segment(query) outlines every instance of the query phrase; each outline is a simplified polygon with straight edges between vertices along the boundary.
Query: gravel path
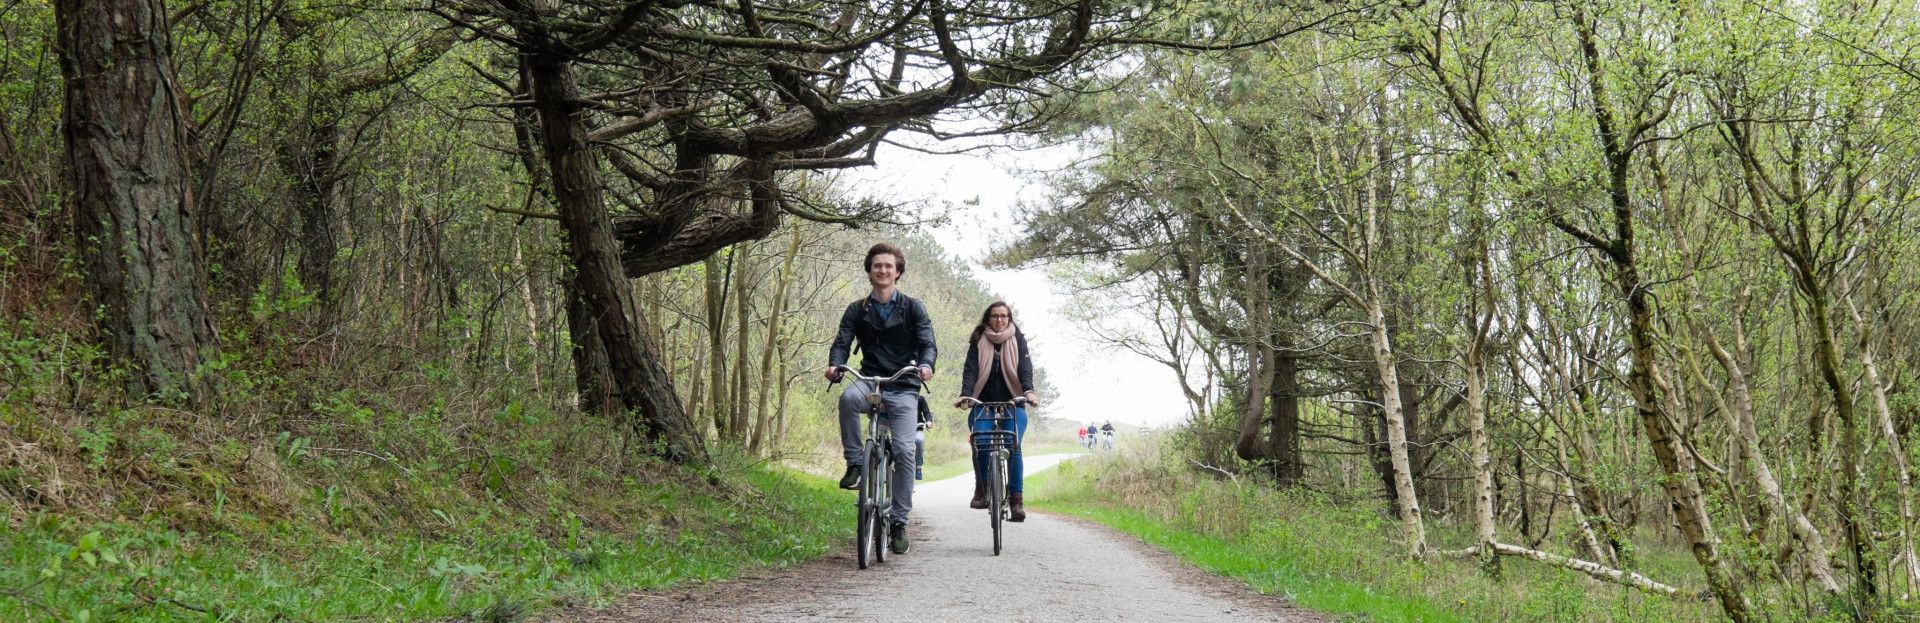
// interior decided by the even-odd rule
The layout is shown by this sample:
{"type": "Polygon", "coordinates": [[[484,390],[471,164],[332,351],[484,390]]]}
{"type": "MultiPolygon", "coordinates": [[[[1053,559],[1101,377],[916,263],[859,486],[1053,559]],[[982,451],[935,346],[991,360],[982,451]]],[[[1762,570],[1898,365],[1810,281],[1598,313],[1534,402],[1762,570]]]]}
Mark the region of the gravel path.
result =
{"type": "MultiPolygon", "coordinates": [[[[962,621],[1280,621],[1290,623],[1323,623],[1331,618],[1292,607],[1279,598],[1257,595],[1244,585],[1188,566],[1170,555],[1093,523],[1030,511],[1027,523],[1006,523],[1004,553],[993,557],[987,513],[966,507],[972,488],[971,473],[943,481],[919,484],[909,531],[911,550],[867,570],[857,570],[850,547],[788,570],[758,572],[732,581],[665,592],[638,594],[608,609],[570,609],[555,614],[558,621],[642,623],[677,621],[759,622],[889,620],[962,621]]],[[[1028,456],[1026,470],[1032,475],[1074,455],[1028,456]]]]}

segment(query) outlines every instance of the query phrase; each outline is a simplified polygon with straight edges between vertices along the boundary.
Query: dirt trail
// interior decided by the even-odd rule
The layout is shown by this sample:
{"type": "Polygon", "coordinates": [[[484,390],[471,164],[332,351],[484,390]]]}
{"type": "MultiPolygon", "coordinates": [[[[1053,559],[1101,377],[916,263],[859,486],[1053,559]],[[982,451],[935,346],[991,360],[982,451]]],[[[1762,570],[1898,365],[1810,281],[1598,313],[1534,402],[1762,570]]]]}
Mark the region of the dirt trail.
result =
{"type": "MultiPolygon", "coordinates": [[[[1330,617],[1294,608],[1279,598],[1258,595],[1239,583],[1198,570],[1128,536],[1088,522],[1043,513],[1030,513],[1027,523],[1007,524],[1003,555],[993,557],[988,515],[965,506],[972,491],[971,473],[956,478],[919,485],[910,531],[911,551],[864,571],[855,568],[851,547],[785,571],[762,571],[733,581],[666,592],[636,595],[606,610],[571,609],[557,614],[554,620],[605,623],[685,621],[759,622],[889,620],[948,621],[1276,621],[1306,623],[1330,621],[1330,617]]],[[[1072,455],[1044,455],[1026,459],[1028,474],[1043,470],[1072,455]]]]}

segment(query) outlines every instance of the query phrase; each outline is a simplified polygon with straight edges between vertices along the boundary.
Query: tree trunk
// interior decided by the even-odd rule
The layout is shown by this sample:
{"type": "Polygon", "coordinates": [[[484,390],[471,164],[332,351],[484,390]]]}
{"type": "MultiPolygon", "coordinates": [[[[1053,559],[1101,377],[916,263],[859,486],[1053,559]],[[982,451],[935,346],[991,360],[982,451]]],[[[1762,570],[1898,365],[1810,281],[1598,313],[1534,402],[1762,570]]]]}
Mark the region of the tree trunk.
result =
{"type": "Polygon", "coordinates": [[[788,359],[784,357],[780,359],[778,375],[776,378],[780,379],[780,383],[774,417],[775,425],[768,441],[769,447],[778,448],[784,440],[787,433],[789,420],[786,414],[790,392],[793,380],[789,375],[789,366],[788,359]]]}
{"type": "Polygon", "coordinates": [[[514,265],[526,274],[520,279],[520,293],[525,314],[526,330],[526,343],[534,388],[539,388],[542,384],[542,364],[540,332],[540,305],[535,290],[537,274],[525,259],[519,232],[516,227],[512,237],[514,252],[514,265]]]}
{"type": "MultiPolygon", "coordinates": [[[[1462,361],[1465,372],[1467,421],[1470,461],[1473,467],[1474,522],[1477,546],[1486,548],[1485,558],[1489,573],[1497,576],[1499,572],[1494,509],[1493,469],[1487,423],[1485,346],[1497,311],[1493,302],[1495,291],[1490,273],[1491,267],[1483,214],[1477,212],[1471,216],[1469,252],[1463,266],[1469,311],[1465,319],[1470,338],[1462,361]]],[[[1470,205],[1478,209],[1481,202],[1479,177],[1475,176],[1470,189],[1470,205]]],[[[1583,517],[1581,527],[1587,528],[1583,517]]],[[[1591,540],[1591,530],[1585,530],[1591,540]]]]}
{"type": "Polygon", "coordinates": [[[1372,325],[1370,350],[1378,377],[1382,399],[1382,409],[1385,419],[1385,434],[1389,459],[1392,469],[1393,487],[1409,554],[1416,559],[1425,558],[1428,549],[1419,499],[1413,482],[1404,414],[1398,389],[1400,385],[1397,364],[1380,304],[1379,289],[1372,276],[1367,276],[1372,304],[1365,310],[1372,325]]]}
{"type": "Polygon", "coordinates": [[[773,424],[768,412],[769,397],[775,389],[773,385],[776,378],[784,382],[784,369],[779,377],[774,375],[773,363],[779,350],[779,338],[782,328],[786,301],[794,272],[795,262],[802,243],[802,232],[796,228],[790,234],[790,240],[777,281],[767,322],[767,330],[760,361],[759,386],[756,408],[755,424],[749,444],[749,453],[760,457],[772,437],[770,428],[773,424]]]}
{"type": "Polygon", "coordinates": [[[705,405],[718,439],[724,441],[733,440],[733,433],[729,427],[732,422],[729,398],[726,345],[726,274],[720,258],[721,252],[714,252],[704,261],[706,325],[708,345],[707,372],[708,399],[705,405]]]}
{"type": "Polygon", "coordinates": [[[1871,553],[1872,542],[1862,519],[1866,505],[1862,503],[1860,483],[1864,475],[1859,465],[1860,447],[1851,387],[1841,376],[1837,340],[1833,333],[1828,293],[1822,285],[1814,282],[1814,275],[1802,275],[1802,290],[1808,305],[1808,318],[1813,324],[1814,356],[1818,372],[1828,388],[1833,399],[1840,425],[1840,442],[1838,453],[1840,458],[1839,491],[1840,502],[1837,515],[1846,534],[1855,569],[1855,586],[1862,596],[1877,595],[1876,571],[1878,564],[1871,553]]]}
{"type": "Polygon", "coordinates": [[[300,224],[298,275],[303,286],[317,297],[324,310],[331,307],[334,291],[332,268],[339,246],[339,220],[336,210],[339,195],[340,169],[339,141],[341,113],[338,102],[325,94],[314,98],[305,116],[306,125],[299,141],[289,141],[282,149],[282,164],[294,178],[292,189],[300,224]]]}
{"type": "Polygon", "coordinates": [[[1244,256],[1245,266],[1242,274],[1245,288],[1244,306],[1247,319],[1246,331],[1249,366],[1246,372],[1246,397],[1234,452],[1242,460],[1258,463],[1267,463],[1272,459],[1261,439],[1260,431],[1267,418],[1267,402],[1273,379],[1275,350],[1270,338],[1271,310],[1270,306],[1271,288],[1265,254],[1258,244],[1250,244],[1244,256]]]}
{"type": "Polygon", "coordinates": [[[1291,306],[1297,301],[1305,274],[1297,265],[1282,261],[1275,263],[1269,280],[1274,288],[1267,305],[1271,327],[1266,333],[1274,341],[1269,402],[1269,435],[1267,452],[1273,477],[1280,488],[1288,488],[1300,483],[1304,477],[1304,463],[1301,451],[1299,363],[1291,320],[1291,306]]]}
{"type": "Polygon", "coordinates": [[[1292,355],[1275,351],[1272,386],[1269,401],[1271,417],[1268,455],[1273,464],[1273,474],[1279,487],[1283,489],[1297,485],[1304,477],[1304,462],[1301,454],[1298,358],[1292,355]]]}
{"type": "Polygon", "coordinates": [[[1899,536],[1899,555],[1910,588],[1920,581],[1920,557],[1916,556],[1914,531],[1916,519],[1915,504],[1911,473],[1902,437],[1895,429],[1886,386],[1879,370],[1875,345],[1868,324],[1853,301],[1852,294],[1842,270],[1840,287],[1846,308],[1858,334],[1864,381],[1873,399],[1879,431],[1888,445],[1895,473],[1900,515],[1899,536]]]}
{"type": "Polygon", "coordinates": [[[1234,450],[1236,455],[1243,460],[1262,464],[1271,458],[1266,456],[1259,432],[1267,418],[1266,401],[1270,392],[1270,384],[1273,380],[1272,367],[1274,349],[1263,340],[1248,345],[1248,368],[1246,372],[1245,402],[1234,450]]]}
{"type": "Polygon", "coordinates": [[[735,350],[733,394],[731,399],[733,442],[745,446],[750,432],[750,413],[749,386],[751,379],[749,359],[751,295],[749,283],[750,256],[745,248],[739,248],[740,260],[736,270],[733,300],[736,304],[735,350]]]}
{"type": "Polygon", "coordinates": [[[220,356],[206,295],[205,252],[196,236],[194,200],[189,185],[186,127],[172,66],[169,16],[161,0],[58,0],[55,5],[61,68],[65,83],[64,130],[76,236],[89,292],[99,311],[95,316],[99,339],[113,358],[130,366],[126,389],[135,396],[181,392],[196,402],[206,389],[194,376],[202,362],[220,356]]]}
{"type": "MultiPolygon", "coordinates": [[[[1719,555],[1718,545],[1698,482],[1694,477],[1696,468],[1692,456],[1682,449],[1678,433],[1668,425],[1670,419],[1657,392],[1653,313],[1647,290],[1632,259],[1630,234],[1615,241],[1621,248],[1615,260],[1615,278],[1627,304],[1629,316],[1630,360],[1629,385],[1636,404],[1636,410],[1664,476],[1661,480],[1674,510],[1675,521],[1690,544],[1694,556],[1704,569],[1709,583],[1730,618],[1743,623],[1751,619],[1748,605],[1731,571],[1719,555]]],[[[1629,219],[1626,205],[1616,205],[1617,218],[1629,219]]]]}
{"type": "Polygon", "coordinates": [[[1519,529],[1520,534],[1523,539],[1532,539],[1532,522],[1530,493],[1531,487],[1526,476],[1525,465],[1525,455],[1517,452],[1514,456],[1514,481],[1517,501],[1519,529]]]}
{"type": "Polygon", "coordinates": [[[1589,104],[1601,147],[1614,232],[1605,240],[1555,215],[1553,225],[1604,252],[1613,269],[1615,284],[1628,310],[1630,367],[1628,381],[1636,410],[1661,469],[1663,484],[1678,523],[1724,612],[1737,623],[1746,623],[1752,619],[1751,609],[1727,563],[1719,556],[1717,538],[1696,478],[1692,457],[1684,452],[1657,393],[1655,325],[1649,285],[1642,281],[1635,261],[1634,210],[1629,184],[1631,160],[1638,136],[1620,134],[1612,111],[1593,27],[1583,5],[1577,5],[1573,17],[1584,65],[1589,104]]]}
{"type": "MultiPolygon", "coordinates": [[[[1416,486],[1409,449],[1407,410],[1401,395],[1402,385],[1397,357],[1393,349],[1392,328],[1385,315],[1387,302],[1378,273],[1383,249],[1388,242],[1382,228],[1381,205],[1383,198],[1392,194],[1384,188],[1390,184],[1385,178],[1365,185],[1361,208],[1362,240],[1365,266],[1360,276],[1365,299],[1360,303],[1369,325],[1370,353],[1378,378],[1389,461],[1392,468],[1393,487],[1409,554],[1416,559],[1424,559],[1429,552],[1419,496],[1416,486]]],[[[1391,159],[1381,152],[1374,162],[1386,162],[1391,159]]],[[[1378,167],[1369,167],[1369,178],[1377,176],[1378,167]]]]}
{"type": "Polygon", "coordinates": [[[655,348],[633,314],[632,293],[619,263],[619,248],[614,240],[597,163],[588,141],[583,109],[572,69],[565,58],[546,51],[526,55],[535,106],[539,112],[558,211],[567,236],[568,252],[576,273],[584,315],[592,320],[608,360],[621,412],[631,426],[652,444],[651,453],[676,463],[704,462],[707,454],[701,439],[672,388],[671,372],[661,364],[655,348]]]}
{"type": "MultiPolygon", "coordinates": [[[[1496,540],[1492,476],[1493,472],[1489,440],[1486,428],[1485,378],[1482,357],[1482,346],[1484,335],[1473,337],[1465,356],[1467,426],[1469,439],[1470,458],[1474,471],[1474,523],[1477,545],[1492,554],[1496,540]]],[[[1497,564],[1497,558],[1489,557],[1490,564],[1497,564]]],[[[1474,325],[1483,326],[1476,317],[1474,325]]]]}
{"type": "Polygon", "coordinates": [[[1598,515],[1598,511],[1588,507],[1577,490],[1574,478],[1570,472],[1571,468],[1566,456],[1564,440],[1557,440],[1555,446],[1556,454],[1562,469],[1562,478],[1565,484],[1565,494],[1570,500],[1576,516],[1576,522],[1581,531],[1583,541],[1594,558],[1598,563],[1619,567],[1620,563],[1611,546],[1600,540],[1598,533],[1593,527],[1592,518],[1598,515]]]}
{"type": "Polygon", "coordinates": [[[689,412],[693,422],[702,427],[702,434],[706,433],[703,424],[712,421],[708,414],[708,402],[705,397],[706,392],[705,383],[707,376],[704,368],[707,357],[706,349],[697,344],[687,346],[691,353],[687,376],[690,380],[687,404],[691,405],[689,412]]]}
{"type": "Polygon", "coordinates": [[[1838,594],[1841,588],[1833,576],[1823,535],[1800,509],[1786,500],[1780,485],[1762,451],[1753,412],[1753,405],[1747,373],[1735,353],[1746,353],[1744,334],[1739,314],[1735,313],[1732,318],[1734,326],[1734,352],[1729,352],[1707,328],[1696,323],[1695,332],[1727,375],[1724,391],[1726,397],[1721,409],[1731,421],[1735,444],[1740,456],[1750,466],[1747,471],[1773,515],[1783,519],[1794,539],[1799,542],[1809,570],[1819,588],[1830,594],[1838,594]]]}
{"type": "Polygon", "coordinates": [[[1593,562],[1574,559],[1542,551],[1506,544],[1495,544],[1497,553],[1503,555],[1520,556],[1582,572],[1594,578],[1627,586],[1669,597],[1684,597],[1677,588],[1650,579],[1637,573],[1609,568],[1593,562]]]}
{"type": "Polygon", "coordinates": [[[564,271],[567,316],[571,358],[574,365],[577,408],[586,413],[593,413],[612,418],[619,416],[620,408],[616,395],[618,391],[595,319],[589,310],[580,284],[577,270],[569,267],[564,271]]]}

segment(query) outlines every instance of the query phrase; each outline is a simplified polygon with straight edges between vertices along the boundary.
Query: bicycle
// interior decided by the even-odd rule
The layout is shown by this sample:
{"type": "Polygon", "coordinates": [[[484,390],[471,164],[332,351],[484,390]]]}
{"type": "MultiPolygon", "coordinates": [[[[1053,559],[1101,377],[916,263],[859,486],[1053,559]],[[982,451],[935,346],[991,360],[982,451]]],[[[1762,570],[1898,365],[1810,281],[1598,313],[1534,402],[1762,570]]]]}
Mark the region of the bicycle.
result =
{"type": "Polygon", "coordinates": [[[889,377],[865,376],[849,366],[841,365],[834,368],[851,377],[851,381],[868,383],[870,390],[867,394],[869,426],[863,448],[865,459],[856,501],[857,509],[856,555],[859,569],[868,569],[870,560],[882,563],[886,562],[886,516],[893,502],[890,478],[893,460],[889,451],[892,438],[891,428],[883,423],[887,415],[880,384],[898,381],[919,371],[918,365],[909,365],[889,377]]]}
{"type": "Polygon", "coordinates": [[[994,555],[998,556],[1003,548],[1003,524],[1011,513],[1007,501],[1008,472],[1012,450],[1019,442],[1015,420],[1010,409],[1026,406],[1028,402],[1024,396],[1005,402],[982,402],[969,396],[961,400],[983,408],[975,423],[988,422],[987,430],[973,430],[970,440],[976,452],[985,449],[989,454],[989,514],[992,533],[994,555]]]}

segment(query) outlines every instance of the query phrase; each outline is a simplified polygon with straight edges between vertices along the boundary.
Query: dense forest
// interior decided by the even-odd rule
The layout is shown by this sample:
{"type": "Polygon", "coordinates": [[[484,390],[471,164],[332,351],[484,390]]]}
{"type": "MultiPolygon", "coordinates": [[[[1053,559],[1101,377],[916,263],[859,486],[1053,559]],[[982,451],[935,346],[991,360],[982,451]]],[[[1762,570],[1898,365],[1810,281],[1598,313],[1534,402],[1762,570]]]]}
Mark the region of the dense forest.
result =
{"type": "MultiPolygon", "coordinates": [[[[1710,598],[1734,622],[1825,616],[1867,620],[1911,611],[1920,583],[1912,430],[1920,418],[1915,303],[1920,217],[1920,10],[1906,3],[1442,2],[659,0],[4,0],[0,10],[0,490],[16,550],[96,555],[84,526],[113,521],[253,539],[314,508],[332,539],[370,538],[402,523],[428,532],[460,524],[436,505],[574,522],[530,529],[530,540],[571,544],[580,528],[637,526],[647,501],[609,502],[634,482],[700,475],[722,491],[731,462],[831,463],[831,395],[818,376],[839,309],[866,288],[857,258],[876,239],[902,243],[910,260],[902,289],[930,302],[946,370],[957,371],[967,333],[995,292],[921,228],[938,209],[877,201],[835,172],[886,164],[881,147],[980,139],[1079,150],[1091,157],[1047,179],[1051,199],[1025,208],[1020,238],[994,250],[995,266],[1051,265],[1077,298],[1086,320],[1121,349],[1158,359],[1185,389],[1193,419],[1167,441],[1181,468],[1380,509],[1396,521],[1389,539],[1414,564],[1445,557],[1549,567],[1673,599],[1710,598]],[[1693,562],[1682,578],[1648,574],[1643,563],[1668,548],[1693,562]]],[[[96,584],[131,610],[167,602],[142,575],[114,580],[37,566],[4,591],[38,613],[32,586],[96,584]]],[[[934,395],[954,395],[957,374],[939,375],[934,395]]],[[[957,456],[957,430],[935,441],[957,456]]]]}
{"type": "Polygon", "coordinates": [[[1055,179],[1056,201],[1027,215],[1027,237],[997,253],[1000,262],[1093,261],[1086,282],[1128,285],[1113,297],[1160,320],[1125,340],[1175,367],[1200,411],[1184,451],[1203,469],[1261,471],[1276,485],[1387,499],[1406,554],[1528,558],[1655,593],[1682,594],[1669,580],[1635,573],[1645,536],[1689,549],[1713,598],[1733,621],[1832,610],[1864,617],[1920,588],[1911,430],[1915,423],[1915,255],[1920,23],[1912,6],[1855,4],[1439,2],[1352,21],[1232,56],[1144,52],[1132,77],[1082,104],[1056,127],[1061,137],[1099,144],[1100,157],[1055,179]],[[1427,529],[1435,519],[1472,525],[1470,542],[1438,542],[1427,529]],[[1572,530],[1567,549],[1541,547],[1559,521],[1572,530]]]}

